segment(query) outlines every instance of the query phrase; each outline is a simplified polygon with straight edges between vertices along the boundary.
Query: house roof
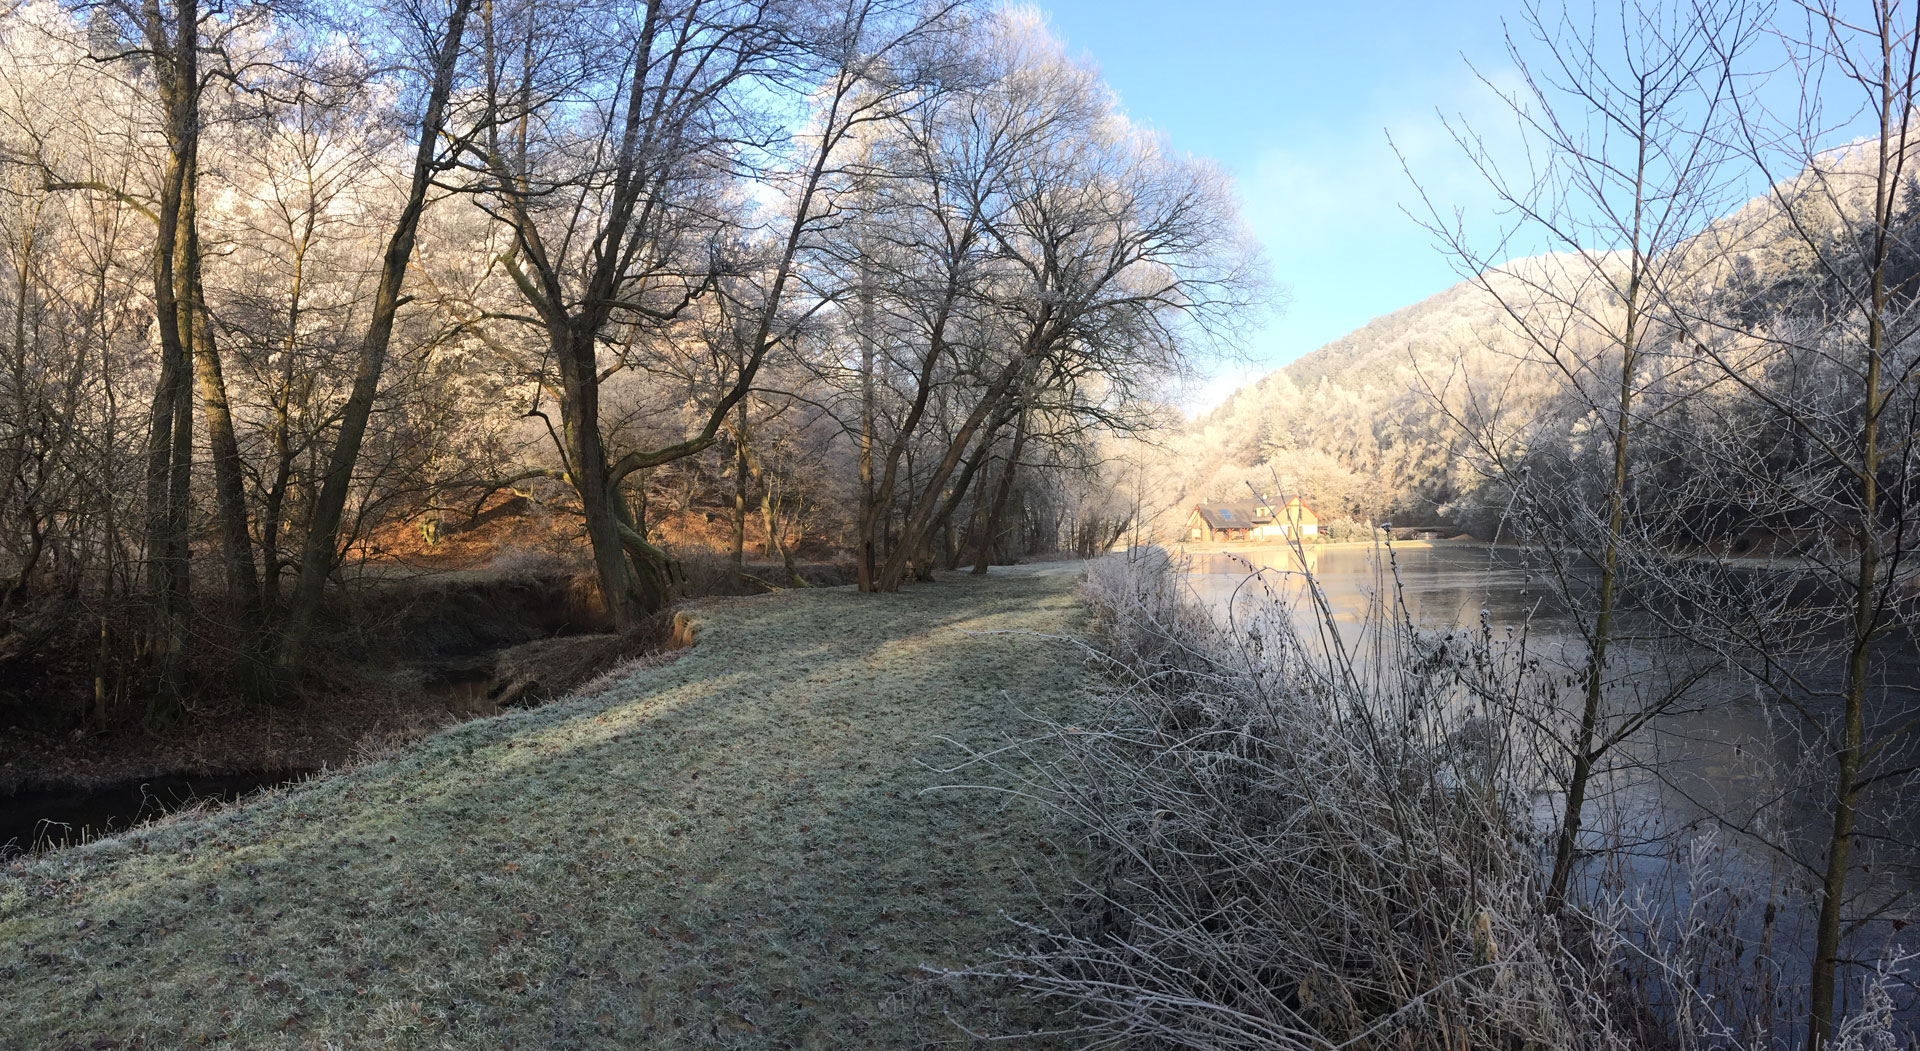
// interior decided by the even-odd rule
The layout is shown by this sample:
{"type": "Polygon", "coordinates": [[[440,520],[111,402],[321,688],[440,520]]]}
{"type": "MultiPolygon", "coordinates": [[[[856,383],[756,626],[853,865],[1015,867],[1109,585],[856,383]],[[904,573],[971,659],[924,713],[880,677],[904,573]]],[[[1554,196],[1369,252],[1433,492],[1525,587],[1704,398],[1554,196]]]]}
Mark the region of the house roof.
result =
{"type": "MultiPolygon", "coordinates": [[[[1244,529],[1267,524],[1273,521],[1271,513],[1262,513],[1264,507],[1249,501],[1225,503],[1201,503],[1194,506],[1194,511],[1210,529],[1244,529]]],[[[1310,514],[1310,510],[1297,494],[1287,494],[1278,505],[1284,508],[1297,502],[1310,514]]]]}
{"type": "Polygon", "coordinates": [[[1211,529],[1245,529],[1271,521],[1271,516],[1257,513],[1257,505],[1250,502],[1211,504],[1196,504],[1195,511],[1211,529]]]}

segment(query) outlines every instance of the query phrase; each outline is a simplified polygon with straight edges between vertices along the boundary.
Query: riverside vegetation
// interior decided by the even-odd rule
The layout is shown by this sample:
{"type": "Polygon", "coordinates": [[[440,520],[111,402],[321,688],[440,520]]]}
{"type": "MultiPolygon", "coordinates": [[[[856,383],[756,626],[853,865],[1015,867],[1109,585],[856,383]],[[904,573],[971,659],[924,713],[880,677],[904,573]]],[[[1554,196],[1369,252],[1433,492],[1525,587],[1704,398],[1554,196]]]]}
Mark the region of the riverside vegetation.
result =
{"type": "Polygon", "coordinates": [[[1753,792],[1703,803],[1706,824],[1766,854],[1768,874],[1742,891],[1744,915],[1727,923],[1724,950],[1749,976],[1724,988],[1722,1045],[1822,1049],[1869,1004],[1868,991],[1896,989],[1912,1014],[1905,932],[1913,924],[1920,727],[1907,661],[1920,615],[1914,540],[1920,533],[1920,185],[1919,181],[1920,9],[1909,3],[1772,5],[1719,0],[1697,4],[1520,4],[1498,75],[1484,73],[1498,116],[1441,119],[1499,207],[1472,216],[1423,192],[1414,213],[1456,264],[1464,284],[1376,322],[1246,390],[1160,453],[1142,456],[1135,482],[1141,506],[1163,506],[1157,492],[1241,496],[1248,482],[1314,493],[1325,519],[1449,526],[1525,547],[1542,592],[1571,615],[1581,650],[1560,686],[1579,695],[1575,719],[1546,704],[1514,705],[1507,716],[1545,724],[1544,777],[1560,813],[1543,908],[1556,915],[1608,908],[1632,888],[1575,884],[1585,863],[1663,868],[1673,888],[1693,880],[1685,835],[1643,845],[1588,827],[1609,809],[1594,792],[1625,768],[1662,779],[1658,726],[1670,712],[1713,712],[1728,693],[1702,687],[1730,675],[1788,745],[1783,761],[1734,758],[1753,792]],[[1518,155],[1495,148],[1498,127],[1508,124],[1528,148],[1518,155]]]}
{"type": "MultiPolygon", "coordinates": [[[[454,1046],[907,1046],[1029,1033],[1026,1046],[1134,1045],[1199,1048],[1514,1047],[1617,1049],[1713,1046],[1752,1023],[1720,935],[1738,886],[1698,887],[1678,910],[1603,894],[1559,915],[1540,908],[1548,834],[1527,816],[1543,775],[1555,675],[1508,635],[1419,629],[1385,599],[1354,642],[1310,589],[1307,616],[1280,599],[1298,584],[1259,573],[1245,587],[1265,599],[1226,623],[1191,601],[1177,563],[1152,549],[1074,567],[1042,566],[923,586],[877,601],[841,588],[714,601],[694,610],[695,645],[672,664],[614,672],[572,699],[447,730],[386,760],[247,803],[13,863],[0,874],[0,972],[9,982],[0,1045],[454,1046]],[[775,656],[756,669],[733,658],[741,645],[775,656]]],[[[1833,1048],[1898,1046],[1887,971],[1837,1027],[1833,1048]]]]}
{"type": "MultiPolygon", "coordinates": [[[[645,641],[701,592],[775,592],[761,604],[706,608],[722,644],[555,710],[450,731],[381,765],[230,812],[18,862],[0,915],[17,1033],[302,1040],[335,1026],[424,1042],[613,1040],[651,1025],[658,1041],[919,1040],[867,1019],[873,985],[909,954],[958,980],[951,1017],[969,1028],[970,977],[1030,985],[1097,1037],[1152,1046],[1650,1046],[1825,1050],[1911,1040],[1920,731],[1909,667],[1920,602],[1920,3],[1518,3],[1503,73],[1483,77],[1524,145],[1442,118],[1498,206],[1475,216],[1420,191],[1423,223],[1466,281],[1270,378],[1181,433],[1172,385],[1240,338],[1274,300],[1230,179],[1138,122],[1032,10],[969,0],[617,0],[165,3],[28,0],[0,20],[0,714],[79,765],[170,733],[186,754],[232,711],[266,725],[341,719],[342,668],[400,657],[418,641],[379,610],[485,595],[540,519],[572,642],[503,633],[537,668],[489,651],[363,680],[397,684],[481,672],[517,703],[559,690],[548,658],[570,650],[575,671],[645,641]],[[1094,866],[992,966],[933,949],[816,965],[839,999],[725,982],[708,963],[746,959],[752,912],[643,928],[629,903],[698,902],[811,842],[755,825],[735,751],[802,743],[869,762],[967,722],[976,669],[934,641],[935,595],[992,610],[994,585],[951,587],[937,573],[1175,539],[1194,501],[1271,485],[1314,502],[1335,537],[1367,540],[1383,518],[1512,541],[1573,630],[1575,654],[1555,668],[1493,636],[1428,634],[1383,594],[1361,662],[1317,598],[1304,632],[1273,610],[1228,633],[1180,607],[1165,567],[1094,575],[1105,708],[1025,737],[1008,721],[929,768],[952,785],[912,819],[1016,800],[1074,824],[1094,866]],[[1629,766],[1660,779],[1663,719],[1728,711],[1702,683],[1733,681],[1786,745],[1739,761],[1752,790],[1700,818],[1768,853],[1765,879],[1706,873],[1685,835],[1637,843],[1610,818],[1606,789],[1629,766]],[[480,590],[385,588],[512,505],[526,515],[474,563],[480,590]],[[818,681],[812,659],[861,642],[813,618],[829,608],[880,633],[866,679],[818,681]],[[654,930],[701,945],[680,987],[644,967],[654,930]],[[591,846],[617,818],[655,821],[643,852],[591,846]],[[450,985],[386,939],[419,937],[461,967],[450,985]],[[870,700],[872,709],[827,734],[807,715],[870,700]],[[553,887],[584,891],[555,911],[515,907],[553,887]],[[1634,867],[1659,869],[1670,900],[1651,908],[1634,867]],[[749,610],[788,610],[807,631],[790,638],[749,610]],[[844,577],[868,595],[788,593],[844,577]],[[675,839],[715,866],[671,869],[675,839]],[[736,820],[694,832],[695,806],[736,820]]],[[[818,863],[943,860],[870,845],[912,824],[857,820],[818,863]]],[[[781,931],[840,914],[801,879],[781,931]]],[[[1051,698],[1075,662],[1062,656],[1009,684],[1051,698]]],[[[1042,614],[1065,594],[1024,576],[1006,586],[1042,614]]],[[[7,735],[0,770],[58,765],[7,735]]],[[[1026,861],[1067,859],[1075,850],[1036,836],[1026,861]]]]}
{"type": "MultiPolygon", "coordinates": [[[[1696,852],[1672,897],[1633,882],[1584,897],[1579,910],[1543,909],[1555,827],[1536,823],[1534,803],[1557,756],[1551,722],[1578,710],[1554,695],[1563,672],[1528,650],[1524,631],[1419,628],[1393,597],[1392,550],[1380,549],[1383,586],[1357,635],[1345,631],[1316,587],[1289,572],[1257,572],[1241,588],[1253,603],[1224,618],[1196,603],[1179,564],[1154,550],[1094,563],[1083,587],[1092,612],[1089,649],[1102,673],[1092,712],[976,759],[1043,803],[1092,845],[1092,873],[1051,911],[1029,914],[1024,946],[968,974],[1017,982],[1057,1010],[1093,1046],[1274,1049],[1399,1048],[1639,1049],[1776,1046],[1773,1024],[1789,1030],[1800,1004],[1761,946],[1731,928],[1742,908],[1779,892],[1714,867],[1711,851],[1696,852]]],[[[1854,1049],[1911,1047],[1912,1019],[1894,1010],[1907,957],[1896,950],[1858,986],[1827,1047],[1854,1049]]]]}

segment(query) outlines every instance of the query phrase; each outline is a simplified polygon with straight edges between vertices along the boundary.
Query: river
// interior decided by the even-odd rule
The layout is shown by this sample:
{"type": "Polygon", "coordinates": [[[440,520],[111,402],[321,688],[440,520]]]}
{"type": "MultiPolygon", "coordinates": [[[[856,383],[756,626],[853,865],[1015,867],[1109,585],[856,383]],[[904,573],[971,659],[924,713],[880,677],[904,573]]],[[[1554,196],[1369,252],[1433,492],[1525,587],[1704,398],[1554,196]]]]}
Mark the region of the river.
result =
{"type": "MultiPolygon", "coordinates": [[[[1585,890],[1604,886],[1648,901],[1666,919],[1685,915],[1726,926],[1746,967],[1763,950],[1783,981],[1805,972],[1814,873],[1822,864],[1828,812],[1815,791],[1825,771],[1806,743],[1801,716],[1703,649],[1672,641],[1623,646],[1609,677],[1609,706],[1623,712],[1679,675],[1700,669],[1682,701],[1633,733],[1598,782],[1587,817],[1585,890]],[[1671,864],[1675,856],[1696,859],[1693,869],[1671,864]]],[[[1425,629],[1479,632],[1484,624],[1496,640],[1524,640],[1529,652],[1560,671],[1563,685],[1586,651],[1571,619],[1527,551],[1467,542],[1393,545],[1392,557],[1369,545],[1327,545],[1303,550],[1269,547],[1190,554],[1188,584],[1216,619],[1247,617],[1250,605],[1273,593],[1291,607],[1296,624],[1310,625],[1304,600],[1306,572],[1318,583],[1345,645],[1363,664],[1383,608],[1375,598],[1396,595],[1414,624],[1425,629]]],[[[1900,932],[1919,917],[1914,892],[1920,888],[1920,832],[1908,799],[1888,799],[1851,882],[1859,913],[1876,912],[1850,948],[1869,957],[1899,950],[1914,939],[1900,932]]],[[[1882,711],[1910,717],[1916,704],[1906,686],[1920,679],[1920,665],[1909,648],[1883,671],[1889,684],[1875,699],[1882,711]]],[[[1556,826],[1563,797],[1544,783],[1534,790],[1535,819],[1544,831],[1556,826]]],[[[1920,1018],[1912,984],[1905,986],[1901,1015],[1920,1018]]]]}

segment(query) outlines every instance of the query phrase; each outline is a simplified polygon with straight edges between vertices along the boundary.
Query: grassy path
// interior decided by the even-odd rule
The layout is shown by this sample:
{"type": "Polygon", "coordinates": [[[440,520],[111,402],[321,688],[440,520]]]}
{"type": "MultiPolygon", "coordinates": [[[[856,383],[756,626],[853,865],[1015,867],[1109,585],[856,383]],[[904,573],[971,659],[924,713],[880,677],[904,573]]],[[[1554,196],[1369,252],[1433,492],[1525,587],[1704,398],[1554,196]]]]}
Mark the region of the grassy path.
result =
{"type": "Polygon", "coordinates": [[[997,989],[927,980],[919,968],[980,962],[1010,934],[1000,910],[1031,913],[1034,878],[1054,901],[1046,826],[1029,807],[1000,794],[920,791],[943,779],[926,767],[957,755],[941,735],[978,745],[1021,730],[1019,709],[1063,716],[1077,704],[1081,663],[1063,644],[1022,635],[965,635],[976,630],[1074,631],[1079,616],[1070,570],[1046,569],[919,585],[898,596],[862,596],[843,589],[783,593],[700,609],[697,645],[675,664],[644,670],[593,695],[460,727],[426,740],[396,758],[238,808],[19,863],[0,870],[0,1047],[596,1048],[601,1047],[905,1047],[970,1043],[960,1026],[1003,1032],[1037,1022],[997,989]]]}

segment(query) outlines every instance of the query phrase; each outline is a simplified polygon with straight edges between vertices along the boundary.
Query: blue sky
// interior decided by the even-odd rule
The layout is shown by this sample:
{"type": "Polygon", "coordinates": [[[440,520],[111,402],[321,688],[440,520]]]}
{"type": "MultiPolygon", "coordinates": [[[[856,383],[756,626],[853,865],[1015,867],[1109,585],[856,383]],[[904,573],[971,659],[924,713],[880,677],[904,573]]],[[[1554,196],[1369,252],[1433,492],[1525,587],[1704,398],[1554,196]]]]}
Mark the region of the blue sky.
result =
{"type": "Polygon", "coordinates": [[[1161,130],[1178,150],[1217,159],[1237,178],[1249,224],[1264,247],[1278,282],[1291,288],[1290,304],[1243,347],[1252,365],[1223,367],[1216,381],[1187,400],[1202,409],[1244,379],[1262,374],[1385,313],[1439,291],[1460,279],[1429,239],[1400,209],[1418,200],[1386,140],[1389,130],[1435,199],[1484,214],[1492,202],[1439,124],[1436,108],[1497,131],[1508,127],[1496,96],[1476,81],[1462,54],[1497,81],[1508,72],[1500,21],[1514,5],[1416,2],[1259,2],[1255,0],[1038,0],[1069,50],[1093,59],[1133,120],[1161,130]]]}

